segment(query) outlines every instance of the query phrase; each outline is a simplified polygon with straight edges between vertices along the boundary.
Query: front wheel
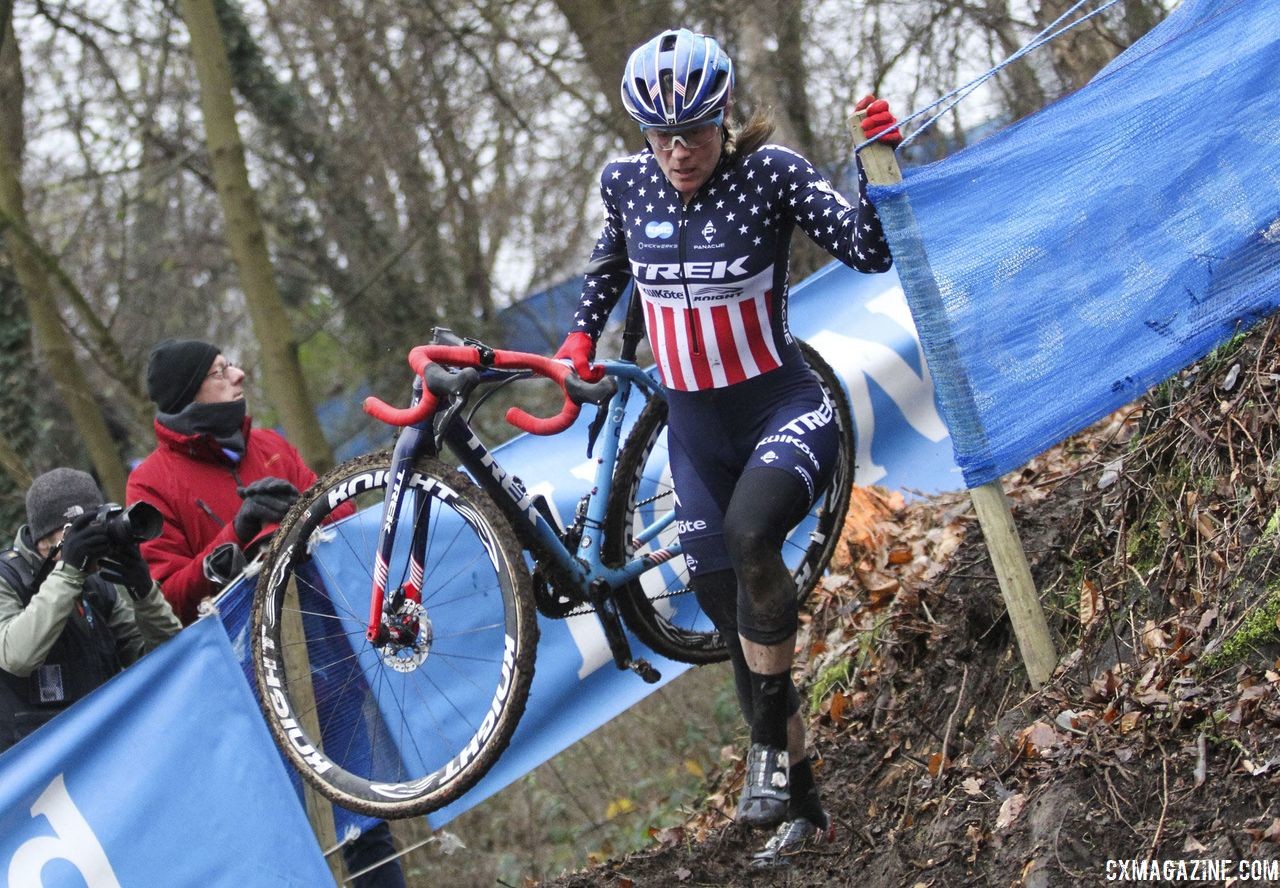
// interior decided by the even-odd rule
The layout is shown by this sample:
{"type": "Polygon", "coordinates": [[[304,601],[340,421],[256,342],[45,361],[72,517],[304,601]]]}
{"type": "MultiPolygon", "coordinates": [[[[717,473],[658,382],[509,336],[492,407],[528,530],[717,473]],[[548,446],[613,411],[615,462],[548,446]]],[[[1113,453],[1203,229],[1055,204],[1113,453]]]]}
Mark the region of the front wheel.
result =
{"type": "Polygon", "coordinates": [[[409,599],[397,608],[398,641],[376,644],[366,638],[374,559],[390,467],[390,453],[364,456],[333,469],[310,488],[281,524],[258,582],[252,618],[253,664],[264,713],[277,744],[299,772],[328,798],[349,809],[381,818],[409,817],[432,811],[458,798],[487,772],[508,744],[525,706],[533,672],[538,630],[527,568],[507,521],[468,478],[434,458],[420,458],[409,474],[385,586],[391,597],[409,580],[410,542],[415,525],[427,529],[420,603],[409,599]]]}
{"type": "MultiPolygon", "coordinates": [[[[620,612],[630,629],[655,652],[678,661],[699,664],[717,662],[728,658],[724,641],[699,606],[689,584],[689,574],[682,555],[668,560],[663,553],[679,539],[675,523],[671,518],[675,500],[667,448],[667,403],[662,397],[651,398],[636,421],[620,454],[608,505],[605,532],[605,556],[614,564],[649,554],[657,564],[616,593],[620,612]]],[[[804,518],[785,539],[783,556],[795,579],[799,601],[803,603],[826,568],[838,540],[848,507],[854,474],[854,427],[847,397],[837,375],[811,346],[802,341],[799,346],[811,371],[831,401],[839,438],[839,447],[832,477],[804,518]]]]}

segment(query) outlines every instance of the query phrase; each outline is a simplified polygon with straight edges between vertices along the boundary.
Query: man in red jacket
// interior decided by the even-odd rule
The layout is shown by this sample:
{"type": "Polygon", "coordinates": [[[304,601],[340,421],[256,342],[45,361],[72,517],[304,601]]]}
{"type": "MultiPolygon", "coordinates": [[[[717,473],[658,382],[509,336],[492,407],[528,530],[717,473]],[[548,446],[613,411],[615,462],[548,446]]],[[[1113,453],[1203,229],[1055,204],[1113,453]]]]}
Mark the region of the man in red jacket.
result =
{"type": "Polygon", "coordinates": [[[159,343],[151,352],[147,372],[148,394],[158,407],[154,427],[158,446],[129,476],[126,494],[128,503],[144,500],[160,510],[165,520],[161,536],[142,544],[142,553],[183,625],[194,622],[200,601],[216,594],[244,563],[243,552],[273,529],[299,495],[316,477],[293,446],[271,429],[253,428],[246,411],[243,386],[246,373],[227,359],[216,346],[196,340],[169,340],[159,343]]]}
{"type": "MultiPolygon", "coordinates": [[[[271,429],[254,428],[246,412],[243,385],[246,373],[227,359],[216,346],[201,341],[167,339],[154,347],[146,370],[148,393],[157,406],[155,425],[157,448],[130,473],[125,497],[130,504],[142,499],[159,509],[165,519],[162,535],[142,545],[142,553],[183,625],[195,621],[200,601],[217,594],[245,563],[244,552],[271,534],[294,501],[317,478],[290,443],[271,429]]],[[[342,847],[349,872],[367,872],[354,879],[356,888],[405,888],[404,876],[398,860],[374,866],[397,853],[388,824],[380,822],[342,847]]]]}

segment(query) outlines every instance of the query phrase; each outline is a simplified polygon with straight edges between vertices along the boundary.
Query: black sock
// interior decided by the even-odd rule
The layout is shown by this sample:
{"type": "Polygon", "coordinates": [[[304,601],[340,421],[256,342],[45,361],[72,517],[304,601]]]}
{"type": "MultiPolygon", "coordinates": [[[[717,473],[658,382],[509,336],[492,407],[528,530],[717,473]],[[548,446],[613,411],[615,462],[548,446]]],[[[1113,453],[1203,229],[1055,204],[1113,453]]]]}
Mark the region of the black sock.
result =
{"type": "Polygon", "coordinates": [[[767,676],[751,671],[752,705],[754,718],[751,727],[751,739],[753,743],[762,743],[772,747],[785,750],[787,746],[788,690],[791,686],[790,671],[767,676]]]}
{"type": "Polygon", "coordinates": [[[827,826],[827,818],[821,804],[820,795],[813,775],[811,759],[808,756],[790,765],[789,780],[791,788],[791,795],[788,811],[788,819],[803,818],[821,827],[827,826]]]}

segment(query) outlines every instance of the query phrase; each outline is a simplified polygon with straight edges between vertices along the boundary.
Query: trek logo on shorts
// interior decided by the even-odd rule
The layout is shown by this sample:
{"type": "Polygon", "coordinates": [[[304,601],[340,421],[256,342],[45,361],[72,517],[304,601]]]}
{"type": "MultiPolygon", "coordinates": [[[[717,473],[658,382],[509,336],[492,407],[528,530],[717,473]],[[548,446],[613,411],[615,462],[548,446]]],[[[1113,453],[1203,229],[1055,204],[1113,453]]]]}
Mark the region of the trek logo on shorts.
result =
{"type": "Polygon", "coordinates": [[[833,417],[833,408],[829,399],[824,394],[823,403],[818,409],[803,414],[782,427],[781,431],[803,436],[806,431],[820,428],[830,423],[833,417]]]}

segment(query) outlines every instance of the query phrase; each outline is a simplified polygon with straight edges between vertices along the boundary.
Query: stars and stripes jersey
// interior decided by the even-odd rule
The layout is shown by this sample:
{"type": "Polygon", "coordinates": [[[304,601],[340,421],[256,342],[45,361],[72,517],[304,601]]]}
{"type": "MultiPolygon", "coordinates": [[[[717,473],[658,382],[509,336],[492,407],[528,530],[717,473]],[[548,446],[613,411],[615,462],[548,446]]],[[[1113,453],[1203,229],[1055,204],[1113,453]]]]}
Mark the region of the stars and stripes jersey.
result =
{"type": "Polygon", "coordinates": [[[857,270],[872,273],[888,270],[892,261],[877,213],[865,196],[865,178],[860,163],[858,205],[850,205],[804,157],[782,146],[766,145],[745,156],[724,159],[688,206],[663,174],[653,154],[648,151],[609,162],[601,174],[601,192],[607,219],[592,255],[592,266],[609,268],[606,258],[626,255],[630,270],[587,274],[573,329],[596,338],[629,278],[634,280],[642,297],[650,345],[666,386],[679,392],[724,388],[776,369],[799,351],[788,329],[786,317],[790,239],[796,225],[832,255],[857,270]]]}

